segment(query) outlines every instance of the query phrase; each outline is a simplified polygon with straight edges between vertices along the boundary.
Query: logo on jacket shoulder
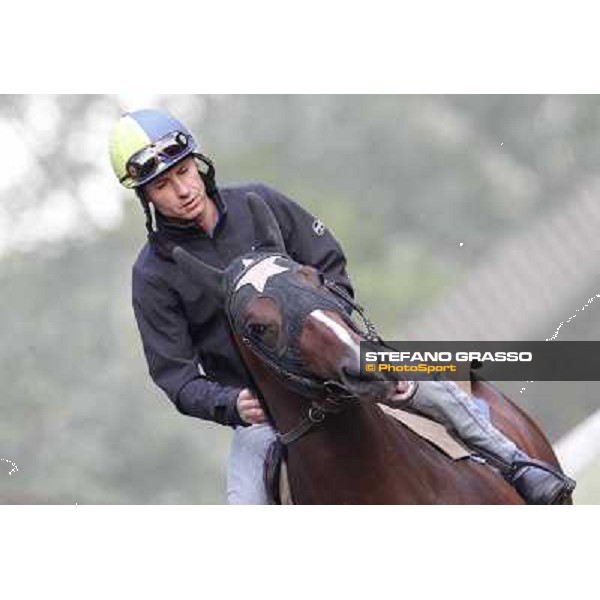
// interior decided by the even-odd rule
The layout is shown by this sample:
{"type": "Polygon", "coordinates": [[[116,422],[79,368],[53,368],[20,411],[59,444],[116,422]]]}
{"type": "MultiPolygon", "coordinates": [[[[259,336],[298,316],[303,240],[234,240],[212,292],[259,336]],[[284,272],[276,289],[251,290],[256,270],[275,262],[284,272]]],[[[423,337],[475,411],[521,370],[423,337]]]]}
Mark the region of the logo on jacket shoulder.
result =
{"type": "Polygon", "coordinates": [[[318,218],[313,221],[312,228],[314,232],[317,236],[323,236],[326,230],[324,223],[318,218]]]}

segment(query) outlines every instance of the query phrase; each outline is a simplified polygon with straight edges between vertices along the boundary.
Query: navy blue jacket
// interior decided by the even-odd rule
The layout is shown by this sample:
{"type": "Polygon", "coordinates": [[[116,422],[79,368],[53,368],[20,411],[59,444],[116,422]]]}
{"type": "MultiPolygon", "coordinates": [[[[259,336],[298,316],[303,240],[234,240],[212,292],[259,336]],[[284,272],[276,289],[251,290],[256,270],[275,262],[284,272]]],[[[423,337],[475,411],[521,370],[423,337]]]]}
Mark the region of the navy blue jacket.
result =
{"type": "MultiPolygon", "coordinates": [[[[222,304],[194,284],[179,276],[178,268],[163,245],[146,243],[133,266],[132,283],[133,307],[151,377],[182,413],[232,426],[243,424],[236,407],[236,400],[241,388],[253,387],[252,380],[239,354],[232,337],[222,304]]],[[[245,196],[249,191],[257,192],[267,203],[278,220],[289,256],[298,262],[316,267],[353,295],[352,285],[346,271],[346,259],[338,243],[328,230],[323,231],[316,219],[289,198],[262,184],[220,188],[214,199],[220,216],[211,237],[194,223],[173,222],[157,214],[157,234],[161,240],[180,245],[206,263],[224,269],[234,258],[251,251],[254,242],[251,219],[245,196]]]]}

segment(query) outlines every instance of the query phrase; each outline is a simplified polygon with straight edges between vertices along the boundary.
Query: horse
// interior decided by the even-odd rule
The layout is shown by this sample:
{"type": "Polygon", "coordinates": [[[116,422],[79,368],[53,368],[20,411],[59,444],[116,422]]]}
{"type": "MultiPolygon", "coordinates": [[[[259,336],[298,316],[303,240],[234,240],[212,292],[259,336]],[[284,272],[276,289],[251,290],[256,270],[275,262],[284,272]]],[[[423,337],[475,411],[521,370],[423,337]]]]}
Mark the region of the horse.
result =
{"type": "MultiPolygon", "coordinates": [[[[259,196],[250,194],[247,199],[254,225],[255,244],[252,251],[236,259],[224,270],[207,265],[180,247],[173,248],[173,257],[185,274],[222,299],[233,337],[257,389],[263,407],[285,450],[289,483],[294,504],[523,504],[524,500],[495,469],[482,462],[468,459],[453,461],[428,442],[384,413],[377,404],[388,401],[396,392],[400,383],[360,373],[357,361],[358,344],[368,338],[350,315],[359,306],[313,267],[299,264],[286,254],[284,241],[273,213],[259,196]]],[[[489,383],[473,378],[473,392],[489,404],[492,422],[532,457],[561,468],[547,438],[531,417],[489,383]]]]}

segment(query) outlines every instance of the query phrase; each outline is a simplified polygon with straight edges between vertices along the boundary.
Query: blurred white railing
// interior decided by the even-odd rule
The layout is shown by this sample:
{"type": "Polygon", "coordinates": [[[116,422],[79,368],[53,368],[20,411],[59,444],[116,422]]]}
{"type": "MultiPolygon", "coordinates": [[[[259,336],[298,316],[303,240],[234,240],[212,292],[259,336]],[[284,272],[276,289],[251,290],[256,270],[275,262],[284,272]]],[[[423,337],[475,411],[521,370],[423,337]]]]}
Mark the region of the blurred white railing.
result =
{"type": "Polygon", "coordinates": [[[573,477],[577,477],[581,473],[600,456],[600,409],[575,427],[554,444],[554,449],[566,473],[573,477]]]}

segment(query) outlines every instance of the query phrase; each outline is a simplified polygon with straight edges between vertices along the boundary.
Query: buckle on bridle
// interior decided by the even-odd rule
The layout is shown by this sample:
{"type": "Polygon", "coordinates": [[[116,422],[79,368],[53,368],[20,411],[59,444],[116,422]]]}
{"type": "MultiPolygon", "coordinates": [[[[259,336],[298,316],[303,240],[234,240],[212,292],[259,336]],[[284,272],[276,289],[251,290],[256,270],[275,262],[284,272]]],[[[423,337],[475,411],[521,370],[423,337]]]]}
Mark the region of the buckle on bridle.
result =
{"type": "Polygon", "coordinates": [[[324,420],[326,415],[323,409],[317,406],[313,406],[309,408],[308,415],[309,420],[313,423],[320,423],[324,420]]]}

